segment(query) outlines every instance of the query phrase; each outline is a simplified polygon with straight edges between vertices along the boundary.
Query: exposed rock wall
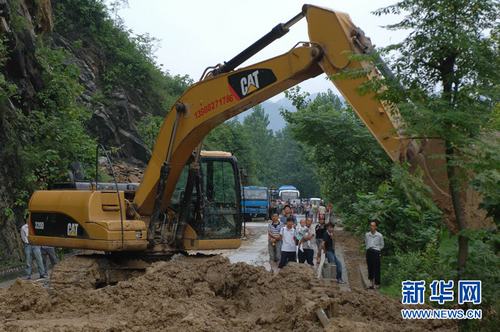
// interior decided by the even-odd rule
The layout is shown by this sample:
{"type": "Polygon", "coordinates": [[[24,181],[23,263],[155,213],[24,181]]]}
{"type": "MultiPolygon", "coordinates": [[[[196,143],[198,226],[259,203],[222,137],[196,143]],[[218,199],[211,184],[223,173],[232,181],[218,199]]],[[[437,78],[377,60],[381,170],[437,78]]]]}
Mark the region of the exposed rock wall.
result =
{"type": "Polygon", "coordinates": [[[99,139],[100,143],[108,147],[120,147],[120,157],[139,164],[145,164],[149,159],[150,153],[147,147],[138,137],[136,123],[146,113],[139,106],[142,102],[137,93],[118,88],[107,97],[105,102],[96,98],[102,89],[99,77],[104,74],[105,65],[103,62],[104,56],[94,47],[78,48],[74,47],[69,39],[54,31],[52,39],[56,47],[62,47],[73,55],[72,61],[80,68],[80,82],[85,89],[81,97],[81,102],[94,113],[88,125],[89,132],[99,139]]]}
{"type": "Polygon", "coordinates": [[[8,52],[3,71],[3,75],[17,87],[17,98],[5,98],[3,93],[0,99],[0,260],[7,259],[12,262],[19,261],[23,258],[19,230],[23,223],[24,211],[15,208],[16,204],[15,199],[17,192],[21,186],[20,155],[18,144],[20,140],[18,129],[21,125],[17,112],[29,113],[36,93],[42,86],[42,80],[40,76],[40,68],[35,59],[36,36],[39,34],[50,33],[53,27],[51,4],[49,0],[32,1],[24,0],[0,0],[0,32],[8,52]]]}
{"type": "Polygon", "coordinates": [[[106,66],[104,56],[97,47],[75,47],[71,36],[66,36],[58,31],[55,26],[55,6],[62,1],[52,0],[0,0],[0,35],[7,50],[2,73],[6,80],[16,86],[16,96],[11,98],[6,98],[6,93],[0,94],[0,260],[21,261],[23,257],[19,231],[24,221],[24,208],[16,208],[17,190],[23,186],[18,147],[22,139],[20,131],[15,128],[22,128],[23,124],[16,122],[20,114],[26,115],[33,111],[37,92],[43,88],[42,69],[35,56],[38,38],[43,38],[54,48],[64,48],[70,55],[69,61],[77,65],[80,70],[79,80],[85,90],[79,99],[80,103],[92,111],[93,115],[88,124],[88,131],[100,143],[108,147],[119,147],[119,158],[135,165],[142,166],[149,158],[149,151],[145,144],[138,138],[136,123],[145,113],[139,105],[143,103],[140,92],[116,89],[104,100],[98,98],[102,87],[100,77],[104,74],[106,66]]]}

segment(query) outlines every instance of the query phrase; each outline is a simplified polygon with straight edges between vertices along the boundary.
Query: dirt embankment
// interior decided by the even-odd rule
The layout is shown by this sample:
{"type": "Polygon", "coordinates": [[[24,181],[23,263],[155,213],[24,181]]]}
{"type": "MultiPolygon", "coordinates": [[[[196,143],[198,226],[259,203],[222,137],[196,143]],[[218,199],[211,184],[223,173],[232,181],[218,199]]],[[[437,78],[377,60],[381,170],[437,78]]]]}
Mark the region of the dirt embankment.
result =
{"type": "Polygon", "coordinates": [[[396,301],[376,293],[356,289],[351,292],[340,292],[336,284],[330,281],[314,279],[312,270],[304,265],[291,264],[277,275],[267,272],[264,268],[251,266],[244,263],[232,264],[225,258],[217,256],[208,258],[181,258],[168,262],[158,262],[151,266],[145,274],[133,279],[100,289],[85,290],[69,288],[62,290],[48,290],[35,283],[19,280],[8,289],[0,290],[0,331],[293,331],[319,331],[323,330],[315,314],[316,309],[323,308],[331,318],[332,323],[327,330],[362,331],[400,331],[436,330],[448,331],[455,326],[447,322],[404,322],[399,318],[401,305],[396,301]]]}
{"type": "Polygon", "coordinates": [[[359,238],[346,231],[341,228],[335,228],[335,236],[337,240],[341,245],[344,252],[346,268],[348,272],[349,278],[349,284],[351,288],[359,288],[363,289],[365,287],[361,278],[359,270],[360,265],[362,266],[366,266],[366,260],[364,254],[361,250],[361,242],[359,238]]]}

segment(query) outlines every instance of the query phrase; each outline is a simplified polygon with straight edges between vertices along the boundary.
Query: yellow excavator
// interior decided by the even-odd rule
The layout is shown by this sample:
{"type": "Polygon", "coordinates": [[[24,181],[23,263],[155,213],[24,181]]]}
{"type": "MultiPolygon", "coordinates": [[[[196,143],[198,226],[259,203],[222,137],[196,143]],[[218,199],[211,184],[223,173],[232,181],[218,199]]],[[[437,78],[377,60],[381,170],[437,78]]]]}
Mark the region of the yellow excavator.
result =
{"type": "MultiPolygon", "coordinates": [[[[367,74],[357,78],[333,79],[334,84],[393,161],[407,161],[423,170],[426,182],[432,187],[435,200],[444,208],[450,208],[447,179],[442,159],[431,157],[444,152],[443,145],[437,140],[414,141],[404,136],[404,127],[395,107],[379,101],[373,93],[360,94],[358,90],[361,84],[378,75],[390,75],[386,68],[378,68],[371,62],[354,60],[352,55],[372,53],[373,46],[362,30],[355,26],[346,14],[311,5],[304,5],[301,12],[285,23],[280,23],[264,36],[227,62],[206,69],[200,81],[189,87],[177,101],[165,118],[159,133],[142,181],[137,189],[117,186],[100,190],[97,182],[84,190],[50,190],[36,191],[30,199],[29,239],[33,244],[105,252],[88,258],[87,263],[94,266],[97,260],[101,269],[134,269],[132,262],[165,259],[185,250],[237,248],[240,244],[242,221],[240,205],[240,180],[236,158],[229,153],[201,151],[199,147],[205,136],[215,127],[238,114],[303,81],[324,73],[331,77],[345,70],[367,69],[367,74]],[[304,17],[307,21],[309,41],[298,43],[285,53],[261,62],[241,68],[237,67],[274,41],[287,33],[289,28],[304,17]]],[[[101,274],[96,282],[112,282],[108,273],[101,274]]]]}

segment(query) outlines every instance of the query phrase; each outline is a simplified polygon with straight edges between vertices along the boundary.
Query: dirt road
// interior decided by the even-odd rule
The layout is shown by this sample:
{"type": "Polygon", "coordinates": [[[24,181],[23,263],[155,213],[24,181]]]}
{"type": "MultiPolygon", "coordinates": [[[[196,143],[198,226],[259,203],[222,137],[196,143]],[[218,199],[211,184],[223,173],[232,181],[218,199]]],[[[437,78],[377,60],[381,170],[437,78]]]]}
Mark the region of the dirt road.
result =
{"type": "Polygon", "coordinates": [[[348,234],[339,234],[339,245],[343,245],[346,264],[350,282],[350,291],[342,291],[334,281],[317,279],[312,269],[302,264],[290,264],[278,274],[267,272],[266,231],[265,224],[250,224],[247,240],[240,249],[224,252],[217,256],[207,258],[179,257],[171,261],[154,263],[143,275],[108,287],[86,290],[69,287],[64,289],[48,289],[37,283],[19,280],[7,289],[0,289],[0,331],[266,331],[319,331],[324,330],[315,313],[319,309],[323,309],[331,320],[325,331],[454,331],[455,325],[450,321],[421,321],[403,322],[400,316],[401,305],[398,301],[359,287],[350,261],[352,248],[348,234]]]}

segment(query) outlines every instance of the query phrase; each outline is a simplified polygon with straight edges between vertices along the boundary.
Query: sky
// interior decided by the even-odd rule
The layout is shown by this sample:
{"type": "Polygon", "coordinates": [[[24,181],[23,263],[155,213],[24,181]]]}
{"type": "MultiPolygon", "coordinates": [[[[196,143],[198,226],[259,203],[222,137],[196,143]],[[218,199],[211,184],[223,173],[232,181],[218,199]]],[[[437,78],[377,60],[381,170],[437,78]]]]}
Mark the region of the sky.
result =
{"type": "MultiPolygon", "coordinates": [[[[123,19],[126,26],[136,34],[148,33],[159,40],[156,53],[157,61],[172,74],[188,75],[197,81],[206,67],[227,61],[268,32],[278,23],[284,23],[300,12],[305,0],[255,0],[251,1],[233,0],[128,0],[128,6],[119,10],[118,14],[123,19]]],[[[348,13],[355,25],[360,27],[376,46],[385,46],[402,40],[406,34],[401,31],[389,31],[381,27],[397,21],[397,17],[385,16],[379,17],[370,13],[374,10],[395,3],[397,0],[312,0],[308,3],[348,13]]],[[[306,22],[304,18],[292,27],[289,33],[273,43],[242,65],[248,65],[287,52],[298,42],[308,40],[306,22]]],[[[324,74],[300,84],[302,89],[312,94],[334,88],[324,74]]],[[[282,98],[282,94],[274,98],[282,98]]]]}

